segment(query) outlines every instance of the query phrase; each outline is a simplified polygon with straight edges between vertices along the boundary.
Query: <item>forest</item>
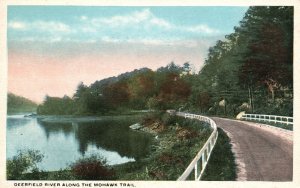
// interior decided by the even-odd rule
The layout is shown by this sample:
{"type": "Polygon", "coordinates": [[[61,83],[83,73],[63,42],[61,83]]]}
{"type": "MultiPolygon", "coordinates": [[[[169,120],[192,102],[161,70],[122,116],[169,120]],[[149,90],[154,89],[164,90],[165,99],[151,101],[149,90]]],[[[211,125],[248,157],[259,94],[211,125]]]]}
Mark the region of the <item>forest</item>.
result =
{"type": "Polygon", "coordinates": [[[294,12],[293,7],[283,6],[255,6],[248,9],[244,17],[234,29],[233,33],[227,35],[221,40],[216,41],[215,45],[209,48],[204,64],[200,71],[196,73],[191,69],[191,62],[186,62],[182,65],[178,65],[173,62],[156,70],[144,68],[125,73],[118,76],[96,81],[88,86],[81,83],[77,86],[76,92],[71,96],[57,97],[45,96],[44,102],[37,108],[37,114],[54,115],[100,115],[112,113],[127,112],[138,110],[160,110],[173,109],[211,115],[232,117],[243,111],[255,113],[271,114],[293,116],[293,16],[294,12]]]}
{"type": "Polygon", "coordinates": [[[36,111],[38,106],[36,103],[25,98],[20,96],[18,96],[12,93],[8,93],[7,100],[7,112],[8,114],[12,114],[28,112],[34,112],[36,111]]]}

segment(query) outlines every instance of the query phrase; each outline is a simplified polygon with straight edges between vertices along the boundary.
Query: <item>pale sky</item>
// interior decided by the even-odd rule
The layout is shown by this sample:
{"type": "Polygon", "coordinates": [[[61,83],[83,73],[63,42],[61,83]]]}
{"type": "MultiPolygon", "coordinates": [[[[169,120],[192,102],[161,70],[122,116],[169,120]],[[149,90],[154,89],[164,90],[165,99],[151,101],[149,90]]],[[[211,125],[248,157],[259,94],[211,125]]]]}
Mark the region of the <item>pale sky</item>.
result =
{"type": "Polygon", "coordinates": [[[171,62],[181,65],[188,61],[193,64],[197,71],[201,68],[207,55],[208,48],[214,45],[216,41],[233,32],[234,26],[238,26],[239,22],[243,17],[248,7],[117,7],[61,6],[9,6],[8,14],[8,90],[37,102],[42,102],[45,95],[61,97],[65,94],[72,96],[79,82],[83,81],[87,85],[107,77],[116,76],[122,73],[143,67],[147,67],[154,70],[171,62]]]}

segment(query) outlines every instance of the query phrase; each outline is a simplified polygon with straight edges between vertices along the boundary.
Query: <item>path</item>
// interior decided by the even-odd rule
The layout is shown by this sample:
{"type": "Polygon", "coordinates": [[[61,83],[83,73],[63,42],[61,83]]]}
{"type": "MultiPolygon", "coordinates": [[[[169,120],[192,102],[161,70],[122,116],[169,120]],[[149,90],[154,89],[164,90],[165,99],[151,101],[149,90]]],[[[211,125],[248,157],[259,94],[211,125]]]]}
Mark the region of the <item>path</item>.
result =
{"type": "Polygon", "coordinates": [[[217,126],[223,129],[231,139],[233,146],[233,151],[236,157],[236,161],[238,165],[238,181],[248,180],[249,181],[292,181],[293,173],[293,149],[292,132],[288,131],[282,131],[275,129],[269,128],[259,124],[248,122],[218,118],[211,118],[216,122],[217,126]]]}

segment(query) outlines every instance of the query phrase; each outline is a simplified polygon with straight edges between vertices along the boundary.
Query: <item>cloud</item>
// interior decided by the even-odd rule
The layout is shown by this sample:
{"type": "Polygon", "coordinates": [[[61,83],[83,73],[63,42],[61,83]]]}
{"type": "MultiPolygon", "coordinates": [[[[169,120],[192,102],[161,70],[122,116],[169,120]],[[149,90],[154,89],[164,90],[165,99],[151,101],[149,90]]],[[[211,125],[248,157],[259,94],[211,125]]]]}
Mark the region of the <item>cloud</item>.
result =
{"type": "Polygon", "coordinates": [[[185,30],[192,32],[199,33],[204,33],[211,34],[217,33],[221,32],[215,29],[211,28],[208,26],[204,24],[202,25],[198,25],[190,27],[186,27],[185,30]]]}
{"type": "Polygon", "coordinates": [[[17,30],[31,30],[43,32],[53,32],[68,33],[72,32],[71,27],[68,25],[64,23],[55,21],[45,21],[39,20],[32,22],[21,21],[17,21],[13,20],[15,21],[10,21],[8,24],[8,28],[9,28],[17,30]]]}
{"type": "Polygon", "coordinates": [[[117,27],[128,27],[134,25],[148,25],[157,26],[163,28],[169,28],[174,27],[172,24],[165,20],[157,17],[148,9],[144,9],[140,11],[135,11],[128,14],[122,15],[118,15],[110,17],[93,18],[89,18],[85,16],[80,16],[80,21],[89,25],[90,26],[91,25],[97,28],[108,27],[116,28],[117,27]]]}
{"type": "Polygon", "coordinates": [[[192,33],[215,34],[220,32],[215,29],[211,28],[205,24],[189,26],[183,25],[177,25],[170,22],[165,19],[158,17],[154,14],[148,9],[144,9],[140,11],[136,11],[123,15],[118,15],[110,17],[92,18],[86,16],[82,16],[78,19],[84,24],[82,30],[94,32],[97,30],[109,27],[109,28],[113,28],[136,27],[140,29],[147,28],[151,28],[155,27],[160,29],[172,31],[188,32],[192,33]]]}
{"type": "MultiPolygon", "coordinates": [[[[12,20],[8,22],[8,28],[20,32],[27,32],[20,37],[20,39],[10,34],[12,40],[29,41],[48,41],[49,43],[60,42],[82,41],[84,43],[87,41],[93,41],[113,43],[138,43],[148,45],[177,45],[181,43],[180,41],[187,41],[192,38],[204,36],[210,36],[221,33],[217,30],[212,28],[205,24],[193,25],[178,25],[156,15],[149,9],[142,9],[142,10],[130,12],[126,14],[121,14],[108,17],[90,17],[86,15],[81,15],[76,18],[72,22],[66,23],[59,21],[48,20],[50,21],[40,20],[32,21],[12,20]]],[[[193,46],[192,42],[185,42],[184,45],[189,46],[193,46]]]]}
{"type": "Polygon", "coordinates": [[[37,22],[33,22],[32,25],[33,28],[36,29],[43,31],[50,31],[57,32],[70,33],[71,31],[71,30],[70,26],[67,25],[61,22],[50,21],[46,22],[48,21],[35,21],[37,22]]]}
{"type": "Polygon", "coordinates": [[[82,21],[87,20],[87,16],[81,16],[80,19],[82,21]]]}
{"type": "Polygon", "coordinates": [[[124,43],[133,44],[143,45],[152,46],[178,46],[191,47],[195,47],[198,45],[197,41],[193,40],[172,39],[163,39],[147,38],[129,39],[124,39],[122,40],[114,38],[107,36],[105,36],[101,38],[101,42],[111,43],[116,44],[124,43]]]}
{"type": "Polygon", "coordinates": [[[19,30],[23,30],[27,29],[27,24],[23,22],[17,21],[12,21],[8,23],[8,27],[14,29],[19,30]]]}
{"type": "Polygon", "coordinates": [[[100,39],[104,42],[111,43],[118,43],[123,42],[121,40],[112,38],[108,36],[104,36],[100,39]]]}
{"type": "Polygon", "coordinates": [[[169,29],[174,28],[176,27],[172,24],[163,19],[158,18],[154,17],[150,20],[150,22],[151,24],[161,27],[169,29]]]}

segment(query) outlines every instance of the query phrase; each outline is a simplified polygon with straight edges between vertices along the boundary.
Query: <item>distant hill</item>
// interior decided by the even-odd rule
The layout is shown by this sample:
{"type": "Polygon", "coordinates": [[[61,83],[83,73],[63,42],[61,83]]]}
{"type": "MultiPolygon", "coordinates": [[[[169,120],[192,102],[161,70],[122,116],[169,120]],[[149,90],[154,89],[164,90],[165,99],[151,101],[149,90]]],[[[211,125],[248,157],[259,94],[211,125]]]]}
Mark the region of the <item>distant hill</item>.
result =
{"type": "Polygon", "coordinates": [[[38,105],[34,102],[30,100],[20,96],[18,96],[12,93],[8,93],[7,100],[7,113],[9,114],[13,114],[25,112],[36,112],[37,107],[38,105]]]}
{"type": "Polygon", "coordinates": [[[136,69],[132,71],[120,74],[121,75],[106,78],[101,80],[96,81],[90,86],[92,90],[98,89],[99,90],[100,88],[100,91],[107,86],[111,84],[117,83],[118,81],[127,79],[136,75],[147,72],[152,71],[151,69],[144,67],[145,68],[137,69],[136,69]]]}

